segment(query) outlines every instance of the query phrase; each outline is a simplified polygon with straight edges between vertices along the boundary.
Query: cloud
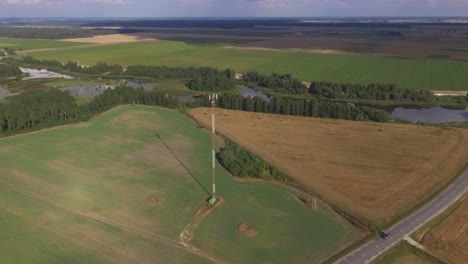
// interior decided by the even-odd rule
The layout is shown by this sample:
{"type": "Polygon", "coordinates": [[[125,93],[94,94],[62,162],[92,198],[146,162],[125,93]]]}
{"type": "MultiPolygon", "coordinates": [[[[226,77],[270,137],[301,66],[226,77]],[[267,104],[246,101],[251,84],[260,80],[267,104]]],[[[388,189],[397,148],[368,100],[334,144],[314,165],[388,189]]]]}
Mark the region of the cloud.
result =
{"type": "Polygon", "coordinates": [[[213,17],[272,16],[383,16],[468,16],[468,0],[0,0],[0,16],[89,16],[123,16],[168,17],[172,16],[179,17],[209,16],[213,17]]]}
{"type": "Polygon", "coordinates": [[[127,1],[125,0],[81,0],[77,1],[71,0],[0,0],[0,4],[9,5],[36,5],[43,4],[47,5],[62,4],[74,4],[78,2],[78,3],[87,4],[123,4],[127,1]]]}

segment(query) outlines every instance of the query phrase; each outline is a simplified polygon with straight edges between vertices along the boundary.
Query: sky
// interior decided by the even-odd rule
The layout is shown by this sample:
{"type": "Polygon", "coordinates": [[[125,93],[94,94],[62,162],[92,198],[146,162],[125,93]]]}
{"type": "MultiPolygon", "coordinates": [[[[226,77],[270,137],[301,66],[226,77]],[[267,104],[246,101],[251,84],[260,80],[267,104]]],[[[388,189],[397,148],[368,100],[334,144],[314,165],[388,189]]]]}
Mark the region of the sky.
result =
{"type": "Polygon", "coordinates": [[[0,17],[316,17],[345,16],[468,16],[468,0],[0,0],[0,17]]]}

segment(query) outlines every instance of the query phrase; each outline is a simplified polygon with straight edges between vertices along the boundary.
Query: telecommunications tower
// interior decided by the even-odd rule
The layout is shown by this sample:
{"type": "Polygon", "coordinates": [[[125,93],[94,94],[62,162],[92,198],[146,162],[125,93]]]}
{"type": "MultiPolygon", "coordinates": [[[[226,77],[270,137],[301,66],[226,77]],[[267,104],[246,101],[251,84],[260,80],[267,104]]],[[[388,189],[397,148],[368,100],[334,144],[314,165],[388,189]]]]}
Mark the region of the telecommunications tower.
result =
{"type": "Polygon", "coordinates": [[[216,121],[215,117],[214,108],[218,99],[218,95],[214,93],[213,93],[209,95],[209,99],[211,104],[212,114],[212,195],[209,201],[209,203],[212,207],[216,202],[216,182],[215,167],[216,163],[215,150],[215,132],[216,134],[215,125],[215,121],[216,121]]]}

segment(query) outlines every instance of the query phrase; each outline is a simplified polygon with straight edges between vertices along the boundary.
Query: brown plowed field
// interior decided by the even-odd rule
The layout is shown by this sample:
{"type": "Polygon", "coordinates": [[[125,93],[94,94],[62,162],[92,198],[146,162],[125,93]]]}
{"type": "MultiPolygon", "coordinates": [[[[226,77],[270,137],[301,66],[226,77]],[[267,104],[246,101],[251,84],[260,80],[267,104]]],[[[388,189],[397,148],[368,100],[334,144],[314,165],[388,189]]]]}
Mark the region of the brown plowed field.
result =
{"type": "Polygon", "coordinates": [[[468,263],[468,199],[465,199],[446,219],[434,228],[424,235],[421,241],[422,244],[437,256],[451,263],[462,264],[468,263]]]}
{"type": "MultiPolygon", "coordinates": [[[[420,201],[428,197],[460,172],[468,159],[468,130],[450,130],[434,127],[398,124],[385,124],[286,116],[217,109],[217,130],[263,158],[330,202],[342,208],[365,222],[377,225],[385,224],[413,207],[420,201]]],[[[210,115],[204,115],[204,108],[190,110],[191,115],[206,126],[211,126],[210,115]]]]}

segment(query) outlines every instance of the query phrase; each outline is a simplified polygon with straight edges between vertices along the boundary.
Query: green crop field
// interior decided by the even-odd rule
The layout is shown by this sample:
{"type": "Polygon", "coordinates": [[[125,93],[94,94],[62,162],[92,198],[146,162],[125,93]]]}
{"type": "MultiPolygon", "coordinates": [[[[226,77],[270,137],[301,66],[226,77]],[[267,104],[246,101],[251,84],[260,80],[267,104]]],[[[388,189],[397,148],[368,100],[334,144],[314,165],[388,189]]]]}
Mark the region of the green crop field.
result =
{"type": "Polygon", "coordinates": [[[35,57],[45,59],[56,59],[64,62],[69,60],[78,61],[83,64],[94,64],[98,62],[110,62],[124,65],[139,64],[145,64],[175,66],[211,66],[221,68],[231,67],[238,71],[254,70],[268,74],[272,72],[290,73],[305,81],[315,81],[326,80],[336,82],[346,82],[367,84],[375,82],[388,83],[394,83],[406,88],[441,90],[468,90],[468,62],[430,58],[412,59],[395,58],[369,55],[322,54],[307,52],[260,50],[252,50],[228,48],[224,46],[212,45],[207,46],[174,41],[151,41],[145,42],[111,45],[32,53],[35,57]]]}
{"type": "MultiPolygon", "coordinates": [[[[187,117],[171,110],[139,106],[121,106],[102,114],[88,122],[7,138],[0,139],[0,263],[210,263],[203,257],[195,254],[180,244],[180,233],[192,220],[196,212],[208,196],[204,188],[209,189],[211,185],[210,162],[210,134],[200,129],[187,117]],[[192,178],[157,138],[157,133],[192,172],[192,178]],[[162,199],[160,204],[151,204],[152,197],[162,199]]],[[[357,239],[359,232],[324,206],[315,211],[309,210],[298,200],[295,191],[277,184],[267,183],[238,183],[220,167],[217,180],[217,192],[225,201],[202,221],[195,231],[195,244],[230,263],[318,263],[357,239]],[[235,226],[241,222],[254,227],[258,233],[256,237],[248,238],[240,234],[235,226]]]]}
{"type": "Polygon", "coordinates": [[[10,38],[6,38],[0,37],[0,48],[5,47],[10,47],[16,49],[30,50],[32,49],[55,48],[73,46],[79,45],[83,45],[83,43],[72,42],[55,40],[37,39],[30,39],[10,38]]]}

